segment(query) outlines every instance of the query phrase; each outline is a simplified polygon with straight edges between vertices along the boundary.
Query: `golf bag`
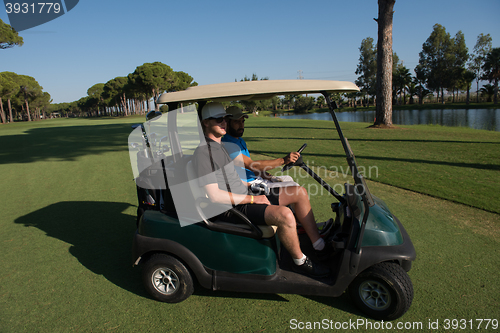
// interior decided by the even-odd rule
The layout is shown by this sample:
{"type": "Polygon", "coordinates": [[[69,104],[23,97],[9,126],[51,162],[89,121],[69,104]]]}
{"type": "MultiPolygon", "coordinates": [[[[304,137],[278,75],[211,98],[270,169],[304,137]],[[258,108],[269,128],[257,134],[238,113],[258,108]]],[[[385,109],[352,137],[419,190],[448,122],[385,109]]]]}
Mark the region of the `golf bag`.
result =
{"type": "Polygon", "coordinates": [[[138,204],[137,215],[137,224],[145,210],[157,210],[170,215],[175,215],[175,209],[171,193],[168,187],[165,165],[165,158],[158,160],[152,164],[150,159],[144,156],[144,151],[142,151],[137,153],[137,161],[140,172],[139,176],[135,179],[137,191],[138,204]]]}

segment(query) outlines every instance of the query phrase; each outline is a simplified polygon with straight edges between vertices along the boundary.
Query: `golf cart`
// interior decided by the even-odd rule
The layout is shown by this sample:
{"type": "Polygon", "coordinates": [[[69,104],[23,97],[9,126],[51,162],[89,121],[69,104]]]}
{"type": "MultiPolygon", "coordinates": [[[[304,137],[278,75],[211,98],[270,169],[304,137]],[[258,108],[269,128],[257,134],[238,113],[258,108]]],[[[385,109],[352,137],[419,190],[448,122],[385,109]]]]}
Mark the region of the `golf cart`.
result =
{"type": "MultiPolygon", "coordinates": [[[[283,293],[337,297],[348,291],[354,303],[368,316],[381,320],[394,320],[403,315],[410,307],[413,297],[413,285],[407,273],[416,257],[415,249],[401,222],[392,214],[384,202],[371,194],[363,177],[359,172],[355,158],[335,115],[336,103],[331,101],[330,94],[359,91],[351,82],[308,80],[266,80],[206,85],[161,95],[157,102],[168,105],[169,112],[148,115],[148,122],[136,126],[129,137],[130,157],[136,183],[139,202],[137,228],[133,244],[133,264],[142,266],[144,286],[153,298],[166,302],[181,302],[192,294],[195,278],[203,288],[239,292],[266,293],[283,293]],[[322,233],[327,245],[331,247],[331,254],[325,262],[330,268],[332,273],[326,278],[313,278],[292,271],[292,260],[288,252],[281,246],[274,227],[254,225],[240,212],[233,223],[220,222],[215,214],[207,214],[205,208],[211,205],[203,191],[196,187],[197,181],[191,161],[192,154],[203,139],[197,112],[209,101],[261,100],[287,94],[309,94],[322,93],[326,100],[354,179],[353,184],[345,183],[343,195],[336,192],[300,159],[292,165],[285,165],[284,170],[295,166],[303,169],[317,181],[336,200],[331,205],[333,222],[326,226],[322,233]]],[[[313,249],[307,235],[299,235],[302,251],[314,259],[313,249]]]]}

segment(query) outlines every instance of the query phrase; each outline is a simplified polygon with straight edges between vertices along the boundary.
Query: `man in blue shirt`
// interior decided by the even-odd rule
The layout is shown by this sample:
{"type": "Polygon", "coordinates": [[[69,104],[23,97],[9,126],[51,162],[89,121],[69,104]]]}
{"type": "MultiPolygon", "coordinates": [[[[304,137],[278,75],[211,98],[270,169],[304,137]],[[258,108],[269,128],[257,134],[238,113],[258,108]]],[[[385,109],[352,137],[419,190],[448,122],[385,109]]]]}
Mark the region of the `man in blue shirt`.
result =
{"type": "Polygon", "coordinates": [[[245,142],[242,138],[244,131],[244,124],[248,116],[243,114],[240,108],[231,105],[225,112],[230,114],[227,134],[222,138],[222,142],[229,142],[238,146],[239,150],[233,145],[229,145],[234,148],[228,148],[228,152],[230,153],[230,157],[234,160],[241,154],[244,165],[237,168],[238,173],[243,181],[250,183],[256,181],[265,181],[266,183],[275,182],[287,182],[287,185],[292,185],[297,186],[298,184],[293,182],[293,179],[289,176],[273,177],[267,171],[286,164],[295,162],[301,155],[296,152],[292,152],[284,157],[271,160],[263,160],[253,161],[251,157],[245,142]]]}
{"type": "MultiPolygon", "coordinates": [[[[245,166],[236,167],[239,175],[242,180],[249,183],[256,180],[257,174],[264,179],[271,180],[272,176],[267,173],[268,170],[294,162],[300,157],[300,153],[296,152],[292,152],[283,158],[255,161],[251,160],[250,155],[245,142],[241,137],[244,132],[244,125],[245,121],[248,117],[237,106],[232,106],[227,109],[225,113],[229,114],[226,132],[221,141],[234,143],[240,147],[240,150],[230,149],[229,153],[230,157],[233,161],[241,155],[245,166]]],[[[312,228],[309,226],[316,226],[316,222],[314,216],[310,203],[307,191],[304,187],[292,182],[289,186],[278,188],[280,199],[282,195],[287,198],[286,202],[294,208],[295,214],[298,220],[302,225],[312,242],[315,249],[320,251],[324,249],[326,242],[321,238],[317,228],[312,228]]],[[[227,145],[234,147],[236,145],[227,145]]]]}

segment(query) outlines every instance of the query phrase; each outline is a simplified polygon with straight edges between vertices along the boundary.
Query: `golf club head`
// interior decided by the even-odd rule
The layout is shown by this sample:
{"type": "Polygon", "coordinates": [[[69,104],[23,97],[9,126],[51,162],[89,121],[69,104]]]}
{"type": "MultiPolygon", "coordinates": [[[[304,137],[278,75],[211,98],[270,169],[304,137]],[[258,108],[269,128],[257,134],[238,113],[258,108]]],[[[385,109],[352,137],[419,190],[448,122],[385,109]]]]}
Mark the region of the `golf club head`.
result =
{"type": "Polygon", "coordinates": [[[146,117],[146,121],[155,120],[162,115],[162,113],[158,111],[149,111],[151,112],[147,113],[146,117]]]}

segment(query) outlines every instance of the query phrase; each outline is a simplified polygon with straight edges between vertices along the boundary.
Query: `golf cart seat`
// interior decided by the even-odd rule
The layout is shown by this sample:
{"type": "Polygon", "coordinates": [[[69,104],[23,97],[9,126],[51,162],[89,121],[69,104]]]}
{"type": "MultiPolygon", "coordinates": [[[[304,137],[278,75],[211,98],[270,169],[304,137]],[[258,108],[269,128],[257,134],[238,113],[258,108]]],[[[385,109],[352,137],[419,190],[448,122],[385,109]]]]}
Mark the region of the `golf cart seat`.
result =
{"type": "MultiPolygon", "coordinates": [[[[210,229],[217,231],[226,232],[256,238],[269,238],[275,235],[277,228],[276,226],[261,226],[251,223],[245,215],[233,208],[233,212],[236,216],[238,221],[234,223],[221,221],[216,218],[208,219],[203,212],[203,209],[207,207],[211,203],[206,193],[192,182],[189,183],[193,197],[196,202],[196,208],[200,217],[210,229]]],[[[189,161],[186,166],[187,176],[189,180],[194,180],[197,178],[192,161],[189,161]]]]}

